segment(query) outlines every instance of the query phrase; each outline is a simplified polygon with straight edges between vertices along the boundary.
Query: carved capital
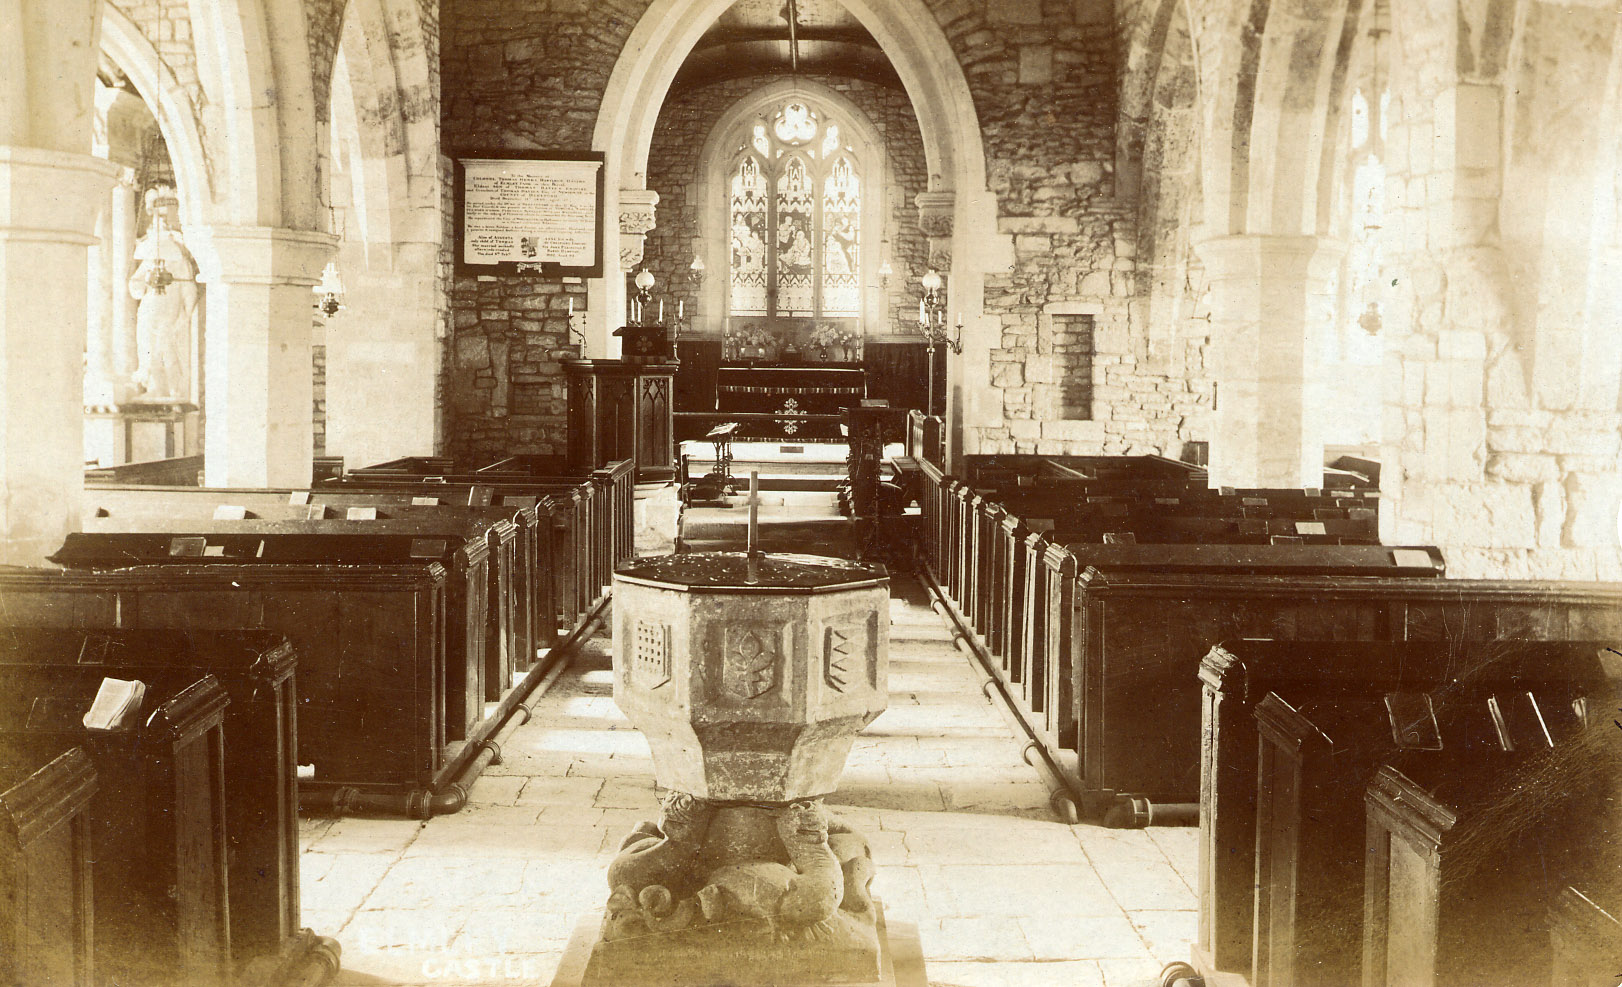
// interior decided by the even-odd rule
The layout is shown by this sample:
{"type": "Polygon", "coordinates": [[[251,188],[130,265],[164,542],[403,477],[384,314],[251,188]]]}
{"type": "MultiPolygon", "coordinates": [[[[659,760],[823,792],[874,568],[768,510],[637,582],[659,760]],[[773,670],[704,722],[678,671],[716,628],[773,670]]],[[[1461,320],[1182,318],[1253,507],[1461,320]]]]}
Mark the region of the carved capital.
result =
{"type": "Polygon", "coordinates": [[[622,189],[620,195],[619,228],[622,237],[631,234],[642,236],[656,227],[655,217],[659,195],[657,191],[645,189],[622,189]]]}
{"type": "Polygon", "coordinates": [[[927,191],[918,194],[915,198],[915,204],[918,210],[920,228],[924,235],[931,238],[952,236],[954,227],[955,201],[955,193],[948,191],[927,191]]]}

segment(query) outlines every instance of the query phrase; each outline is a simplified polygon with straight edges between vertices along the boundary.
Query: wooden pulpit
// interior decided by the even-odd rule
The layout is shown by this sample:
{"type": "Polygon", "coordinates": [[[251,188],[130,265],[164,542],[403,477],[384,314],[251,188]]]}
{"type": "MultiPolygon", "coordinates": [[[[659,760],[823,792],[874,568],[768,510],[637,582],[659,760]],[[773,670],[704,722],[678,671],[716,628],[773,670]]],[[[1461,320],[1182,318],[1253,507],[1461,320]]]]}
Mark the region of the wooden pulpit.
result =
{"type": "Polygon", "coordinates": [[[672,403],[673,380],[680,362],[667,357],[617,359],[574,359],[562,361],[568,382],[568,466],[571,471],[589,471],[616,460],[633,459],[637,467],[636,481],[640,483],[669,483],[676,475],[672,403]]]}

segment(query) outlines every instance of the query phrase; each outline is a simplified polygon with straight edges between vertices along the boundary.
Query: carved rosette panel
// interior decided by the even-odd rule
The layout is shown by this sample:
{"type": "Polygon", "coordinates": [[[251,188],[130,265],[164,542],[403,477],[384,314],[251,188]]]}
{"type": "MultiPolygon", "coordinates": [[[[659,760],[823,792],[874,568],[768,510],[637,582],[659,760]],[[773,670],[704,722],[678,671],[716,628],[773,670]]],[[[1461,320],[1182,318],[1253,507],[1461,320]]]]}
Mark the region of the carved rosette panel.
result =
{"type": "Polygon", "coordinates": [[[722,626],[719,635],[721,647],[710,649],[705,668],[706,690],[713,701],[744,705],[769,702],[777,706],[784,700],[782,685],[785,664],[789,653],[788,638],[790,627],[776,622],[739,621],[722,626]]]}

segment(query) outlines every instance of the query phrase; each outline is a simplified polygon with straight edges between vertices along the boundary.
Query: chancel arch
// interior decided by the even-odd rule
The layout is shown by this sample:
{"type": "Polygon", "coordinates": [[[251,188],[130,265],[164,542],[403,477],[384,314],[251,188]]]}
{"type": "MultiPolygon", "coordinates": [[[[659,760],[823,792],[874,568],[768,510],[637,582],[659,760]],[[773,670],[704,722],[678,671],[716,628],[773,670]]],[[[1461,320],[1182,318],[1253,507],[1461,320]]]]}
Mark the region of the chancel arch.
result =
{"type": "MultiPolygon", "coordinates": [[[[983,136],[973,97],[956,53],[930,8],[916,0],[893,2],[847,0],[842,4],[878,42],[903,84],[915,112],[926,154],[932,234],[953,245],[946,275],[949,309],[963,316],[966,326],[965,355],[953,358],[953,380],[987,367],[986,349],[997,336],[997,326],[980,326],[985,272],[1012,255],[1011,237],[997,229],[995,199],[987,187],[983,136]]],[[[616,63],[599,108],[591,147],[606,154],[606,215],[619,216],[622,190],[639,193],[647,188],[648,152],[661,107],[679,69],[709,26],[732,4],[732,0],[655,0],[640,18],[616,63]]],[[[590,286],[589,348],[594,355],[608,352],[615,315],[625,310],[625,269],[619,264],[618,231],[611,222],[604,234],[605,277],[590,286]]],[[[954,405],[953,417],[1000,416],[1000,408],[980,407],[971,389],[963,406],[954,405]]]]}

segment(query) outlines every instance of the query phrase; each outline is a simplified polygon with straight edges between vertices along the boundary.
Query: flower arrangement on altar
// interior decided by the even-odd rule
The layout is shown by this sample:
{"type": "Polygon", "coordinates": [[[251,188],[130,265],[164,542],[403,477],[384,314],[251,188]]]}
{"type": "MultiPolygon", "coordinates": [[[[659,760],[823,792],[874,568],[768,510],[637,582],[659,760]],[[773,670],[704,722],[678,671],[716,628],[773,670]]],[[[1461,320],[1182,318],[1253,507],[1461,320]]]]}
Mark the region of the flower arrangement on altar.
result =
{"type": "Polygon", "coordinates": [[[735,333],[735,337],[740,344],[747,346],[758,347],[767,345],[772,337],[757,323],[746,323],[735,333]]]}
{"type": "Polygon", "coordinates": [[[855,332],[842,328],[834,323],[824,322],[818,324],[809,337],[810,344],[823,352],[831,352],[841,357],[848,355],[853,356],[857,353],[861,337],[855,332]]]}

